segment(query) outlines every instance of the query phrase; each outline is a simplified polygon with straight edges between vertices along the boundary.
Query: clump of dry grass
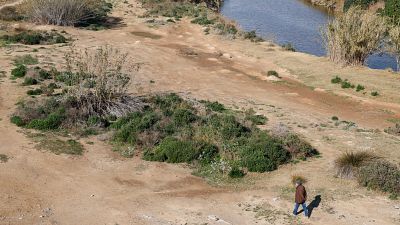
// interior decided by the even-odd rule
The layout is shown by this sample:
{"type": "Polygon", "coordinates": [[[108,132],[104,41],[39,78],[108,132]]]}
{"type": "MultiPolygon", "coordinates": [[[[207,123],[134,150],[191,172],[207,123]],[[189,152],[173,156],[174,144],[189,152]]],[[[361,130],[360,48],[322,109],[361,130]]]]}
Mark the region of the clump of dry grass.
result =
{"type": "Polygon", "coordinates": [[[342,15],[337,16],[335,20],[331,21],[322,32],[324,37],[329,58],[334,62],[346,65],[363,65],[368,56],[380,49],[387,30],[386,22],[384,18],[372,12],[363,10],[359,7],[352,7],[347,12],[342,15]]]}
{"type": "Polygon", "coordinates": [[[374,154],[368,152],[362,151],[360,152],[346,152],[340,155],[335,161],[335,165],[337,172],[337,176],[344,178],[350,178],[354,177],[357,172],[357,170],[361,167],[377,158],[374,154]]]}
{"type": "Polygon", "coordinates": [[[137,111],[142,105],[140,100],[136,98],[130,97],[127,90],[135,71],[139,70],[139,64],[131,62],[127,54],[120,51],[109,46],[107,46],[92,50],[86,49],[82,51],[73,50],[66,55],[67,69],[66,73],[72,75],[71,86],[68,90],[67,97],[75,100],[78,108],[83,115],[92,116],[112,116],[121,117],[133,111],[137,111]]]}
{"type": "Polygon", "coordinates": [[[36,23],[45,24],[49,24],[65,26],[70,26],[75,25],[79,23],[85,23],[86,21],[94,19],[100,16],[104,16],[104,14],[108,12],[104,10],[106,2],[102,0],[24,0],[21,5],[21,7],[25,14],[27,18],[36,23]]]}
{"type": "Polygon", "coordinates": [[[291,183],[294,185],[298,182],[302,183],[300,184],[304,184],[308,181],[304,176],[297,174],[293,175],[291,177],[291,183]]]}

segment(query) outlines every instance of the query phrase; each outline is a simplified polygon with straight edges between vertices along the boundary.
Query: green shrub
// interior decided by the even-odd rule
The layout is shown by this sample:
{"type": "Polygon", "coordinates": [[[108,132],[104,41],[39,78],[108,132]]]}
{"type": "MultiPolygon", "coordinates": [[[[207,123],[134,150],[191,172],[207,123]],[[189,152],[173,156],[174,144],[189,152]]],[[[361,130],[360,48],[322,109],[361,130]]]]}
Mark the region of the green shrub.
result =
{"type": "Polygon", "coordinates": [[[11,75],[17,78],[20,78],[25,76],[27,72],[27,69],[25,65],[19,64],[18,66],[11,71],[11,75]]]}
{"type": "Polygon", "coordinates": [[[191,123],[195,121],[196,121],[197,117],[191,110],[185,109],[178,109],[174,111],[173,115],[173,119],[174,123],[178,126],[183,126],[191,123]]]}
{"type": "Polygon", "coordinates": [[[335,161],[335,166],[337,171],[337,175],[340,177],[353,177],[357,173],[359,168],[364,165],[371,162],[372,161],[377,157],[372,154],[367,152],[361,151],[363,152],[346,152],[341,154],[335,161]]]}
{"type": "Polygon", "coordinates": [[[331,120],[332,119],[334,121],[338,121],[340,119],[336,116],[332,116],[331,120]]]}
{"type": "Polygon", "coordinates": [[[215,22],[215,20],[209,20],[206,15],[202,15],[204,16],[198,17],[196,18],[191,21],[191,23],[202,25],[205,26],[203,25],[208,25],[216,23],[215,22]]]}
{"type": "Polygon", "coordinates": [[[262,42],[264,41],[261,37],[257,36],[256,31],[252,30],[254,31],[247,32],[243,32],[243,38],[246,39],[251,40],[253,42],[262,42]]]}
{"type": "Polygon", "coordinates": [[[226,110],[225,106],[222,104],[216,101],[214,102],[206,101],[201,102],[204,103],[207,109],[214,112],[222,112],[226,110]]]}
{"type": "Polygon", "coordinates": [[[4,154],[0,154],[0,162],[2,163],[6,163],[9,159],[9,157],[8,156],[4,154]]]}
{"type": "Polygon", "coordinates": [[[251,139],[243,148],[241,152],[240,152],[242,164],[245,167],[251,172],[263,172],[277,170],[278,166],[290,160],[291,157],[289,152],[285,150],[281,144],[277,141],[270,137],[264,134],[257,137],[251,139]]]}
{"type": "Polygon", "coordinates": [[[278,78],[280,78],[279,73],[275,71],[268,71],[267,74],[269,76],[274,76],[278,78]]]}
{"type": "Polygon", "coordinates": [[[377,0],[345,0],[344,6],[344,10],[346,11],[352,6],[360,6],[365,9],[369,7],[372,4],[377,2],[377,0]]]}
{"type": "Polygon", "coordinates": [[[245,120],[249,121],[253,124],[251,125],[265,125],[268,120],[264,115],[257,115],[255,111],[252,109],[250,109],[245,112],[245,120]]]}
{"type": "Polygon", "coordinates": [[[334,76],[336,77],[331,79],[331,83],[336,84],[343,82],[342,81],[342,79],[338,76],[334,76]]]}
{"type": "Polygon", "coordinates": [[[66,43],[67,39],[62,35],[57,33],[58,32],[35,31],[23,31],[23,32],[11,35],[4,35],[0,37],[0,40],[3,40],[10,43],[19,43],[29,45],[49,44],[66,43]]]}
{"type": "Polygon", "coordinates": [[[292,44],[290,43],[285,43],[287,44],[283,44],[282,47],[284,50],[289,51],[296,52],[296,50],[292,44]]]}
{"type": "Polygon", "coordinates": [[[42,119],[34,119],[28,123],[27,128],[40,130],[44,131],[49,130],[54,130],[59,128],[65,118],[65,111],[63,110],[59,110],[58,112],[50,113],[46,118],[42,119]]]}
{"type": "Polygon", "coordinates": [[[201,163],[206,164],[208,164],[212,162],[218,155],[219,151],[218,152],[218,147],[212,144],[205,142],[199,142],[197,143],[196,144],[196,148],[198,149],[199,155],[198,159],[199,159],[201,163]]]}
{"type": "Polygon", "coordinates": [[[31,96],[37,95],[41,95],[43,92],[43,90],[39,88],[32,90],[28,90],[27,93],[29,95],[33,95],[31,96]]]}
{"type": "Polygon", "coordinates": [[[371,96],[375,96],[373,97],[379,96],[379,93],[376,91],[372,91],[371,94],[371,96]]]}
{"type": "Polygon", "coordinates": [[[234,178],[241,178],[245,176],[246,175],[244,171],[238,167],[236,166],[234,166],[229,172],[229,177],[234,178]]]}
{"type": "Polygon", "coordinates": [[[25,77],[23,84],[24,85],[28,86],[29,85],[34,85],[38,84],[38,81],[35,79],[31,77],[25,77]]]}
{"type": "Polygon", "coordinates": [[[341,82],[341,88],[346,89],[350,88],[354,88],[354,86],[355,85],[351,84],[347,79],[341,82]]]}
{"type": "Polygon", "coordinates": [[[51,72],[45,71],[47,70],[40,69],[39,74],[40,79],[46,80],[47,79],[51,79],[52,77],[50,73],[51,72]]]}
{"type": "Polygon", "coordinates": [[[19,127],[21,127],[25,125],[25,123],[21,117],[19,116],[12,116],[10,119],[11,123],[12,123],[18,126],[19,127]]]}
{"type": "Polygon", "coordinates": [[[400,171],[397,166],[385,161],[376,161],[363,166],[359,170],[358,178],[358,182],[362,185],[372,189],[390,193],[397,195],[400,195],[400,171]]]}
{"type": "Polygon", "coordinates": [[[185,162],[189,163],[195,160],[199,157],[200,153],[195,147],[192,142],[179,140],[171,137],[168,137],[161,141],[161,143],[154,149],[154,153],[149,151],[145,153],[144,158],[147,160],[164,162],[175,163],[181,163],[185,162]]]}
{"type": "Polygon", "coordinates": [[[397,0],[385,0],[385,6],[382,12],[382,14],[388,17],[393,24],[398,25],[400,22],[400,2],[397,0]]]}
{"type": "Polygon", "coordinates": [[[356,91],[359,92],[364,90],[365,88],[365,87],[359,84],[358,84],[356,88],[356,91]]]}
{"type": "Polygon", "coordinates": [[[208,122],[213,130],[218,133],[215,134],[224,140],[227,140],[242,136],[247,134],[251,131],[249,129],[240,123],[236,120],[235,116],[231,115],[211,115],[208,119],[207,123],[208,122]]]}

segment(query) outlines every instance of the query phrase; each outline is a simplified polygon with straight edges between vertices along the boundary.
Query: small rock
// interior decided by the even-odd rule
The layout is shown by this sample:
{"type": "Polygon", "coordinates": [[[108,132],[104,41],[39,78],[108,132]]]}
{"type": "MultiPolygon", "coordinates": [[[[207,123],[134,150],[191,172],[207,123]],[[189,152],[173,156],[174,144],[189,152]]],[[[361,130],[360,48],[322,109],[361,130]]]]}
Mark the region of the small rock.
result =
{"type": "Polygon", "coordinates": [[[228,53],[224,53],[222,56],[226,58],[232,58],[232,56],[228,53]]]}
{"type": "Polygon", "coordinates": [[[400,205],[396,205],[398,206],[394,206],[395,209],[400,209],[400,205]]]}

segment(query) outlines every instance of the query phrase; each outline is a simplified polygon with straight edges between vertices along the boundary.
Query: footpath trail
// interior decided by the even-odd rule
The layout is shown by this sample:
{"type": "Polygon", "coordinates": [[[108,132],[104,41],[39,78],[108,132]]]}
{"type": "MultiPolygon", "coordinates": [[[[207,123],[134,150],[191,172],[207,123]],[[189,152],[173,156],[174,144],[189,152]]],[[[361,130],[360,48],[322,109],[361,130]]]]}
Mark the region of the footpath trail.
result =
{"type": "MultiPolygon", "coordinates": [[[[84,225],[103,224],[172,225],[189,224],[224,224],[241,225],[270,224],[373,225],[385,225],[400,224],[400,202],[388,200],[386,195],[366,190],[351,180],[343,180],[334,177],[333,161],[340,151],[370,149],[395,162],[400,162],[400,140],[380,132],[376,133],[368,130],[377,128],[382,129],[389,125],[387,119],[398,117],[400,106],[394,103],[384,103],[344,96],[340,94],[310,88],[296,79],[294,72],[277,64],[274,59],[298,57],[299,61],[321,61],[319,70],[322,74],[327,63],[323,59],[282,51],[276,46],[268,44],[255,44],[247,41],[231,40],[215,35],[205,35],[202,28],[185,20],[176,24],[160,25],[151,28],[144,18],[139,18],[143,11],[135,0],[127,0],[128,4],[122,3],[114,10],[113,16],[123,18],[122,23],[112,29],[101,31],[91,31],[66,27],[39,26],[25,24],[28,28],[65,30],[74,40],[75,49],[91,48],[107,44],[125,51],[138,62],[144,63],[141,69],[134,78],[131,93],[141,93],[173,91],[188,97],[220,101],[232,107],[251,108],[269,117],[268,127],[283,123],[304,136],[322,153],[322,157],[299,163],[287,165],[271,173],[249,175],[241,182],[221,187],[208,184],[204,179],[191,175],[191,169],[184,165],[176,165],[143,161],[138,157],[126,160],[112,151],[111,146],[95,137],[79,140],[85,146],[85,154],[80,157],[53,154],[36,150],[33,142],[24,131],[11,124],[9,118],[19,100],[25,96],[26,88],[5,77],[0,84],[0,153],[10,156],[8,163],[0,163],[0,224],[80,224],[84,225]],[[293,197],[290,176],[298,173],[306,175],[309,179],[307,186],[311,202],[319,194],[322,200],[314,210],[310,219],[291,216],[293,197]],[[334,126],[330,118],[334,115],[356,123],[360,131],[353,127],[334,126]],[[281,82],[267,81],[263,72],[276,69],[284,78],[281,82]]],[[[32,48],[25,46],[16,46],[10,49],[0,49],[0,68],[10,74],[13,56],[30,53],[32,48]]],[[[49,60],[57,64],[62,63],[64,54],[68,47],[54,46],[44,46],[37,54],[40,60],[49,60]]]]}

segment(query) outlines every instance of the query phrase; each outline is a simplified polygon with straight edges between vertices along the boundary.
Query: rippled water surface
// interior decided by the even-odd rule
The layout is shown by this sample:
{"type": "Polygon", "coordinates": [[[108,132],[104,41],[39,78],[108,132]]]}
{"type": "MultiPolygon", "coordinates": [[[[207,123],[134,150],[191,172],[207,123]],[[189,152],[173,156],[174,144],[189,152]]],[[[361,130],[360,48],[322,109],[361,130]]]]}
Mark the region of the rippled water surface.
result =
{"type": "MultiPolygon", "coordinates": [[[[326,11],[316,8],[299,0],[225,0],[221,13],[228,18],[235,20],[243,29],[249,31],[256,30],[258,34],[267,39],[271,39],[280,44],[291,43],[297,51],[303,52],[323,57],[326,53],[320,33],[321,28],[332,18],[326,11]]],[[[385,55],[374,55],[369,58],[367,62],[368,66],[376,69],[395,68],[395,61],[392,57],[385,55]]]]}

